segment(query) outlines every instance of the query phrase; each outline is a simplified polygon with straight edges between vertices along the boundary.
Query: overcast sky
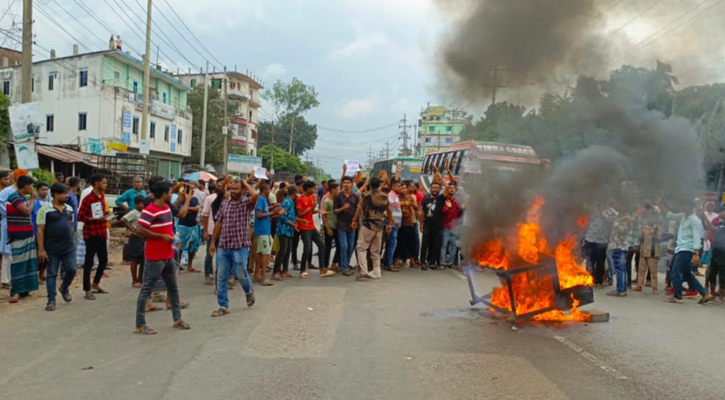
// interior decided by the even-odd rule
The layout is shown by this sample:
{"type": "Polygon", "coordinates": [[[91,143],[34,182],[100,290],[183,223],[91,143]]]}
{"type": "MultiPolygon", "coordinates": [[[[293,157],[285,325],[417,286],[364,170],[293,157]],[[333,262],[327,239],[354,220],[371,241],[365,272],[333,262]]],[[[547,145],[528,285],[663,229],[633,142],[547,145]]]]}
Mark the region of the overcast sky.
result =
{"type": "MultiPolygon", "coordinates": [[[[316,87],[322,106],[306,115],[309,121],[320,126],[316,150],[310,151],[310,158],[317,161],[331,174],[338,175],[344,159],[366,160],[370,145],[376,154],[389,142],[391,149],[400,145],[397,126],[363,134],[334,132],[321,129],[364,130],[395,124],[406,112],[410,123],[415,123],[420,109],[428,103],[440,103],[442,99],[435,90],[436,47],[444,28],[444,17],[431,0],[154,0],[154,42],[161,45],[161,62],[166,66],[197,69],[208,60],[218,67],[225,66],[256,75],[269,86],[278,79],[288,81],[295,77],[316,87]],[[203,44],[205,49],[189,36],[170,11],[169,3],[203,44]],[[345,146],[343,142],[359,143],[345,146]]],[[[81,51],[105,49],[111,32],[121,35],[125,48],[138,58],[143,50],[146,0],[35,0],[36,40],[35,59],[47,58],[47,49],[56,48],[59,56],[71,54],[73,43],[80,41],[89,49],[81,47],[81,51]],[[88,7],[108,28],[96,21],[80,5],[88,7]],[[61,23],[66,32],[50,21],[49,16],[61,23]]],[[[622,3],[606,14],[612,29],[626,25],[619,33],[635,44],[683,14],[695,0],[643,0],[631,1],[607,0],[607,4],[622,3]],[[631,19],[650,7],[654,6],[635,21],[631,19]]],[[[21,21],[21,0],[0,0],[0,14],[10,5],[10,12],[1,15],[0,26],[20,36],[19,26],[11,23],[21,21]]],[[[623,61],[650,66],[659,46],[670,52],[665,39],[643,51],[639,51],[623,61]]],[[[725,68],[725,56],[721,62],[716,60],[697,74],[710,73],[706,81],[723,80],[712,72],[725,68]]],[[[708,21],[700,19],[667,38],[672,39],[708,21]]],[[[685,58],[675,66],[697,67],[702,60],[685,58]]],[[[725,7],[718,7],[709,19],[720,24],[725,7]]],[[[261,116],[265,120],[273,116],[269,104],[263,102],[261,116]]],[[[17,46],[12,39],[5,39],[5,46],[17,46]]]]}

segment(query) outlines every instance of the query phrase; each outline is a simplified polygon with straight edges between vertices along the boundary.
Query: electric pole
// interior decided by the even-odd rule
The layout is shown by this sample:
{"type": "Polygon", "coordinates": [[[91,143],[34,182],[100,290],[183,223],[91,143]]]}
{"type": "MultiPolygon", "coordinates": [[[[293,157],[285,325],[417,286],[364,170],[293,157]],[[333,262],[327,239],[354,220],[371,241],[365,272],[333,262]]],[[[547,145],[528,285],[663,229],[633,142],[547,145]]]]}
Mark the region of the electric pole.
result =
{"type": "MultiPolygon", "coordinates": [[[[150,68],[151,46],[152,13],[152,0],[148,0],[147,5],[146,38],[144,58],[144,79],[143,88],[142,111],[142,126],[140,152],[142,154],[148,155],[149,147],[147,140],[147,136],[149,127],[149,104],[150,82],[150,68]]],[[[203,158],[203,147],[202,149],[202,160],[203,158]]]]}
{"type": "Polygon", "coordinates": [[[32,14],[33,10],[33,0],[24,0],[23,5],[23,20],[22,43],[22,59],[21,76],[22,86],[21,103],[27,103],[32,102],[32,50],[33,38],[32,40],[33,31],[32,27],[33,23],[33,18],[32,14]]]}
{"type": "Polygon", "coordinates": [[[208,76],[209,63],[207,60],[206,67],[204,74],[204,91],[203,106],[202,127],[201,148],[200,163],[200,167],[203,171],[205,168],[205,161],[206,139],[207,125],[208,91],[209,87],[208,76]]]}
{"type": "Polygon", "coordinates": [[[373,153],[371,145],[369,148],[368,155],[368,168],[372,168],[371,167],[373,163],[373,153]]]}
{"type": "Polygon", "coordinates": [[[403,147],[402,156],[406,157],[411,155],[412,151],[408,149],[408,141],[409,139],[407,133],[407,128],[413,128],[416,126],[414,125],[407,125],[407,117],[405,113],[402,122],[402,126],[399,127],[403,129],[402,135],[403,143],[403,147]]]}
{"type": "Polygon", "coordinates": [[[227,165],[228,152],[229,134],[229,121],[227,115],[228,102],[227,95],[227,86],[228,84],[226,70],[226,66],[224,66],[224,72],[223,85],[224,91],[223,95],[224,117],[224,124],[223,128],[224,140],[223,152],[224,158],[224,175],[228,174],[227,165]]]}
{"type": "Polygon", "coordinates": [[[386,157],[384,158],[389,159],[390,157],[390,150],[389,141],[386,141],[386,146],[385,153],[386,157]]]}
{"type": "Polygon", "coordinates": [[[499,85],[498,78],[498,72],[504,72],[507,70],[504,68],[499,68],[499,64],[495,64],[493,70],[492,94],[492,105],[496,105],[496,100],[497,88],[502,88],[506,87],[502,85],[499,85]]]}

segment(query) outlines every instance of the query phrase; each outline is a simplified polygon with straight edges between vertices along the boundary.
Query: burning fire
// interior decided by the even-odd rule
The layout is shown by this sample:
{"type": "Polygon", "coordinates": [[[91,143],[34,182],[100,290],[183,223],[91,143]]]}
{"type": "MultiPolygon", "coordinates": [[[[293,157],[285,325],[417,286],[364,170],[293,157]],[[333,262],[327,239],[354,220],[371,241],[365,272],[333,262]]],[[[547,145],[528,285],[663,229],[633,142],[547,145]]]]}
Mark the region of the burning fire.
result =
{"type": "MultiPolygon", "coordinates": [[[[479,246],[476,252],[477,259],[481,265],[506,271],[535,266],[546,258],[555,258],[560,290],[564,290],[579,286],[592,286],[594,280],[576,259],[573,252],[577,242],[574,236],[568,235],[555,246],[553,253],[541,232],[540,220],[541,210],[545,202],[543,197],[537,197],[528,211],[525,223],[519,223],[517,234],[512,234],[505,238],[496,238],[479,246]]],[[[532,317],[536,321],[587,321],[589,317],[578,308],[580,302],[572,296],[572,309],[567,313],[556,308],[556,303],[553,277],[534,270],[512,275],[511,280],[517,316],[546,309],[551,310],[532,317]]],[[[511,311],[512,307],[507,283],[502,277],[502,287],[495,288],[491,295],[491,303],[499,308],[511,311]]],[[[576,222],[581,227],[585,227],[588,223],[586,216],[582,216],[576,222]]]]}

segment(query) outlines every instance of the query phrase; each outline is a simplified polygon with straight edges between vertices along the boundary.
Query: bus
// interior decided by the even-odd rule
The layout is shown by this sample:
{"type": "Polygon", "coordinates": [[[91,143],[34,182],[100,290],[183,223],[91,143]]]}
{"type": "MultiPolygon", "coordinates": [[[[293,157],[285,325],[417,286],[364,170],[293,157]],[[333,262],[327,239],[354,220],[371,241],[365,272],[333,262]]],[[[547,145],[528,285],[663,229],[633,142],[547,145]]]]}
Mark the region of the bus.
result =
{"type": "Polygon", "coordinates": [[[422,170],[419,180],[419,188],[423,193],[427,193],[434,175],[431,168],[437,166],[447,181],[449,177],[445,170],[446,160],[449,164],[451,171],[455,180],[461,180],[465,174],[481,174],[484,168],[492,168],[500,171],[519,172],[529,170],[542,171],[547,163],[547,160],[539,159],[533,148],[529,146],[494,142],[465,141],[454,144],[447,148],[428,152],[424,159],[422,170]]]}
{"type": "Polygon", "coordinates": [[[421,168],[423,164],[423,159],[412,157],[398,157],[385,160],[381,160],[374,163],[372,171],[370,172],[370,176],[378,176],[379,172],[384,170],[387,171],[391,179],[396,175],[398,166],[403,166],[400,177],[401,181],[410,180],[418,183],[421,172],[421,168]]]}

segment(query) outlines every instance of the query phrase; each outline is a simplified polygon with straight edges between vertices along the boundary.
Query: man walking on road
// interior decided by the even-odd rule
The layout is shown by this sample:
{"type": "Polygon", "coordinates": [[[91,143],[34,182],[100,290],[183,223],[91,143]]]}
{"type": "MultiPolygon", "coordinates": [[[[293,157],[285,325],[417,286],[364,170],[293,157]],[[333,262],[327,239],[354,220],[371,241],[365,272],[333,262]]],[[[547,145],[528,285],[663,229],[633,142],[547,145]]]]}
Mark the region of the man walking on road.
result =
{"type": "Polygon", "coordinates": [[[376,177],[370,178],[370,185],[371,191],[364,194],[353,218],[352,226],[354,230],[358,228],[358,220],[362,216],[362,225],[360,229],[357,246],[358,258],[360,265],[360,273],[355,280],[362,281],[369,279],[377,279],[381,278],[381,268],[380,264],[382,236],[384,227],[387,233],[392,232],[392,224],[393,220],[392,213],[387,195],[380,190],[381,180],[376,177]],[[368,252],[370,256],[373,266],[373,271],[369,274],[368,267],[368,252]],[[385,223],[387,216],[387,227],[385,223]]]}
{"type": "Polygon", "coordinates": [[[72,299],[69,289],[77,270],[73,226],[73,209],[67,202],[69,195],[69,187],[61,183],[55,183],[51,188],[52,203],[44,206],[39,210],[37,217],[37,232],[38,258],[40,262],[46,263],[47,269],[46,283],[48,300],[45,311],[54,311],[56,307],[56,280],[60,270],[63,279],[59,290],[64,301],[69,303],[72,299]]]}
{"type": "Polygon", "coordinates": [[[133,188],[129,189],[116,199],[115,202],[116,206],[123,208],[126,211],[133,210],[135,207],[134,199],[139,195],[146,197],[147,195],[146,191],[143,188],[143,181],[141,177],[138,176],[133,178],[133,188]]]}
{"type": "MultiPolygon", "coordinates": [[[[303,252],[300,278],[305,279],[309,278],[309,274],[306,271],[308,266],[306,262],[312,258],[312,243],[314,242],[318,249],[318,259],[320,267],[320,277],[327,277],[334,276],[335,272],[328,269],[324,264],[324,258],[325,246],[321,237],[314,224],[313,215],[321,212],[315,209],[316,203],[314,194],[316,185],[311,180],[303,184],[304,194],[297,199],[296,204],[296,209],[298,217],[304,219],[299,225],[300,236],[303,243],[303,252]]],[[[323,216],[326,213],[322,212],[323,216]]]]}
{"type": "Polygon", "coordinates": [[[84,266],[83,289],[86,293],[84,298],[88,300],[95,300],[96,298],[92,292],[100,294],[108,294],[99,285],[108,262],[107,243],[108,234],[106,217],[107,211],[105,197],[105,192],[107,185],[107,179],[101,174],[93,174],[91,178],[92,191],[82,200],[78,217],[79,221],[84,223],[83,233],[86,249],[84,266]],[[90,280],[95,256],[98,256],[98,265],[92,285],[90,280]]]}
{"type": "Polygon", "coordinates": [[[247,269],[247,263],[250,254],[251,240],[249,228],[252,210],[257,201],[258,193],[246,180],[229,183],[230,200],[224,201],[216,217],[214,234],[211,242],[210,255],[214,256],[216,252],[216,243],[219,243],[219,253],[217,257],[217,298],[220,308],[212,313],[213,318],[229,314],[228,283],[230,274],[235,275],[236,280],[240,282],[245,293],[248,307],[252,306],[256,300],[247,269]],[[249,193],[249,198],[243,196],[242,184],[249,193]]]}
{"type": "Polygon", "coordinates": [[[358,206],[359,196],[352,191],[353,185],[353,178],[346,176],[341,179],[343,190],[334,198],[334,209],[337,216],[338,238],[338,242],[340,250],[340,257],[342,273],[345,277],[355,274],[350,267],[352,256],[355,250],[355,231],[352,226],[354,216],[358,206]]]}
{"type": "Polygon", "coordinates": [[[169,182],[163,181],[155,184],[151,190],[154,196],[154,201],[144,209],[138,221],[136,233],[146,239],[145,262],[142,287],[137,300],[136,319],[136,327],[133,333],[148,335],[157,334],[155,330],[146,325],[145,315],[147,307],[147,301],[160,277],[163,279],[166,285],[173,318],[173,327],[179,329],[186,330],[190,329],[190,325],[182,320],[180,297],[176,276],[177,265],[174,256],[172,244],[174,240],[173,227],[173,217],[169,204],[172,194],[169,182]]]}
{"type": "Polygon", "coordinates": [[[671,278],[674,291],[674,297],[665,301],[672,303],[683,303],[683,298],[682,287],[683,281],[687,282],[690,290],[695,290],[702,296],[699,302],[701,304],[709,302],[713,298],[695,277],[692,271],[691,264],[694,252],[702,247],[702,237],[703,227],[699,214],[703,214],[701,201],[697,200],[693,203],[692,212],[681,222],[678,232],[677,239],[677,245],[671,274],[671,278]]]}

